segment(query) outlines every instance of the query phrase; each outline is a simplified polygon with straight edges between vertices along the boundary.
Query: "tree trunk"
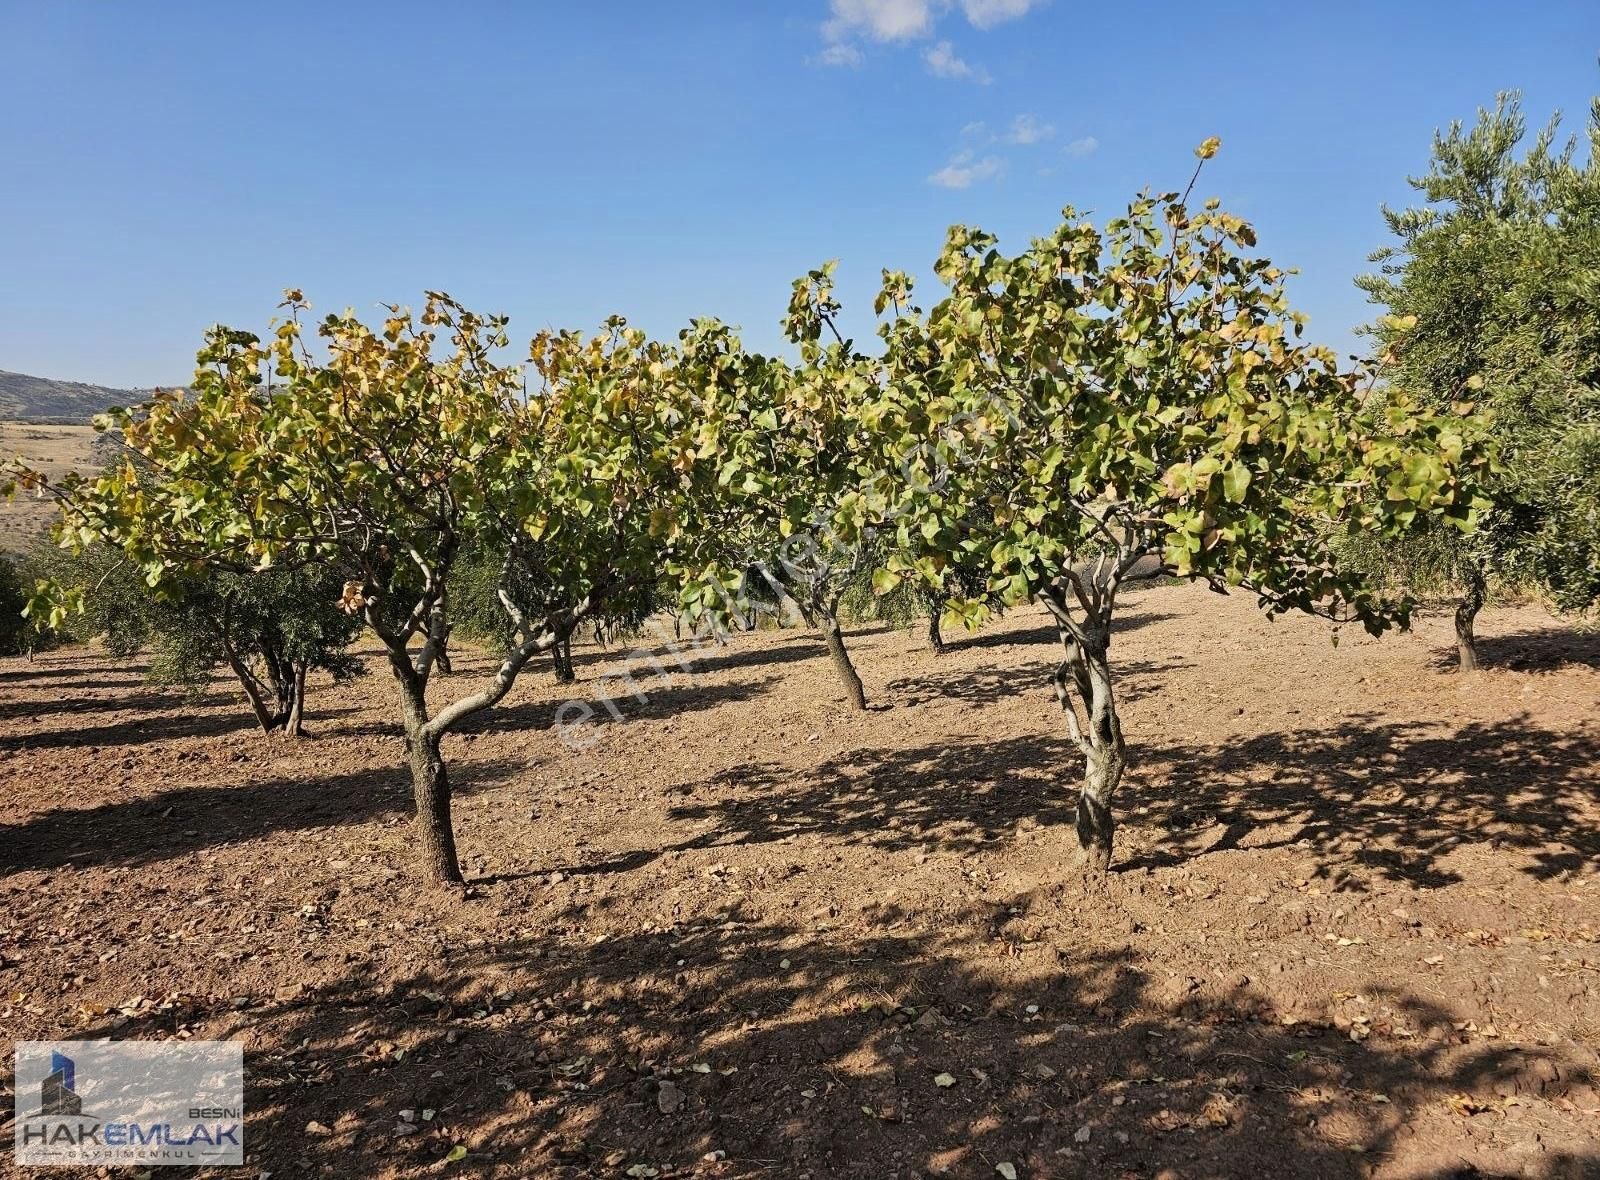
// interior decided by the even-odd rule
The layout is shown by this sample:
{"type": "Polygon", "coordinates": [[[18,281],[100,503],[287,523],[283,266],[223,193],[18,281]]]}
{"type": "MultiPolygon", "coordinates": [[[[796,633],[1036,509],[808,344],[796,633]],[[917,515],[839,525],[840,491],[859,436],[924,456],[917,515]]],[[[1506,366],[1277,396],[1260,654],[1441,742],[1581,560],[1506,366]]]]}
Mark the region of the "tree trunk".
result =
{"type": "Polygon", "coordinates": [[[930,650],[936,654],[942,654],[947,648],[942,636],[940,616],[940,608],[935,605],[929,607],[927,617],[927,640],[930,650]]]}
{"type": "Polygon", "coordinates": [[[552,648],[555,678],[558,683],[569,684],[577,680],[572,661],[571,648],[571,638],[569,634],[562,637],[552,648]]]}
{"type": "Polygon", "coordinates": [[[854,667],[847,650],[838,620],[832,611],[825,608],[818,611],[818,625],[837,673],[853,708],[864,712],[867,707],[863,683],[854,667]]]}
{"type": "Polygon", "coordinates": [[[225,658],[247,698],[258,725],[264,734],[271,734],[277,727],[277,719],[267,702],[263,686],[230,644],[224,644],[225,658]]]}
{"type": "Polygon", "coordinates": [[[302,721],[305,692],[305,682],[308,670],[305,661],[299,661],[295,663],[291,686],[291,699],[287,710],[284,715],[283,730],[287,735],[298,738],[304,736],[302,721]]]}
{"type": "Polygon", "coordinates": [[[1464,673],[1475,671],[1479,665],[1474,628],[1476,615],[1482,607],[1486,598],[1486,580],[1481,570],[1474,564],[1468,570],[1464,593],[1458,601],[1455,613],[1455,629],[1457,642],[1459,671],[1464,673]]]}
{"type": "Polygon", "coordinates": [[[439,739],[420,734],[408,738],[410,768],[413,780],[416,830],[423,864],[429,879],[438,884],[459,885],[464,883],[453,835],[451,812],[451,789],[439,746],[439,739]]]}
{"type": "Polygon", "coordinates": [[[1081,640],[1065,632],[1062,637],[1066,658],[1056,673],[1056,692],[1061,706],[1069,714],[1074,739],[1085,756],[1085,774],[1076,813],[1076,830],[1086,872],[1104,876],[1111,862],[1115,828],[1112,799],[1126,765],[1126,748],[1115,703],[1107,653],[1109,641],[1109,626],[1089,626],[1081,640]],[[1071,694],[1075,693],[1086,715],[1085,725],[1079,725],[1071,694]]]}
{"type": "Polygon", "coordinates": [[[426,680],[418,675],[402,642],[390,644],[390,662],[399,692],[408,761],[412,777],[415,813],[414,820],[424,874],[431,883],[442,885],[464,885],[454,840],[451,813],[451,788],[440,748],[441,734],[430,729],[425,693],[426,680]]]}

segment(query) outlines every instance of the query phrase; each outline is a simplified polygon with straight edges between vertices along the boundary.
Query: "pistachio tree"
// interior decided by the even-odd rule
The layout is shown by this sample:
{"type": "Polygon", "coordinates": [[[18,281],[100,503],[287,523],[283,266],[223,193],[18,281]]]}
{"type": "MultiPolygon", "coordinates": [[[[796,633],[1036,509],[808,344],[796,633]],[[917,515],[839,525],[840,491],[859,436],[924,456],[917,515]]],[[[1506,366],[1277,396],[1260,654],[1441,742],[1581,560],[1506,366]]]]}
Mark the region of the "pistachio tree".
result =
{"type": "Polygon", "coordinates": [[[110,416],[149,479],[128,462],[61,487],[68,538],[116,545],[156,584],[174,576],[327,564],[343,576],[340,603],[381,641],[396,684],[414,791],[420,856],[426,877],[445,884],[462,881],[450,817],[451,791],[440,742],[454,727],[503,699],[528,661],[564,639],[618,591],[655,578],[661,558],[654,524],[671,508],[697,425],[694,414],[669,405],[668,352],[615,318],[593,339],[569,332],[539,334],[531,348],[533,387],[522,367],[499,362],[507,321],[470,312],[443,294],[430,292],[420,316],[395,307],[376,329],[349,312],[322,319],[316,353],[304,337],[302,296],[290,291],[285,315],[265,342],[252,333],[219,327],[209,332],[191,388],[110,416]],[[472,548],[500,555],[493,589],[509,623],[496,667],[476,689],[435,707],[427,691],[449,628],[449,597],[463,553],[472,548]]]}
{"type": "MultiPolygon", "coordinates": [[[[1424,518],[1461,530],[1473,522],[1478,455],[1462,418],[1430,415],[1408,400],[1374,390],[1361,373],[1342,370],[1330,350],[1301,342],[1304,318],[1289,308],[1281,270],[1252,253],[1253,230],[1212,201],[1192,210],[1185,194],[1143,195],[1100,227],[1068,208],[1057,230],[1009,256],[987,232],[955,226],[934,269],[949,293],[926,314],[912,305],[906,276],[886,274],[882,393],[864,413],[883,451],[867,493],[875,511],[895,520],[897,550],[877,576],[886,590],[901,578],[940,584],[949,564],[979,559],[987,566],[989,591],[1004,603],[1042,602],[1058,628],[1064,656],[1052,680],[1064,723],[1085,764],[1077,811],[1077,836],[1091,871],[1107,869],[1114,841],[1113,796],[1128,761],[1110,651],[1115,608],[1127,586],[1162,575],[1256,594],[1269,615],[1297,609],[1380,632],[1407,619],[1407,603],[1383,599],[1336,559],[1332,539],[1349,531],[1399,535],[1424,518]]],[[[976,625],[993,609],[981,596],[952,602],[950,614],[976,625]]]]}
{"type": "Polygon", "coordinates": [[[859,485],[868,435],[858,410],[876,390],[876,362],[861,355],[836,331],[831,262],[795,282],[785,328],[802,355],[798,364],[745,352],[736,336],[716,321],[702,321],[683,337],[683,366],[679,378],[717,401],[721,426],[700,470],[715,481],[715,493],[696,497],[703,516],[695,530],[703,546],[685,551],[679,565],[689,585],[687,603],[691,612],[727,615],[751,587],[773,597],[822,637],[851,707],[866,709],[866,691],[846,646],[840,606],[853,581],[869,574],[873,563],[869,532],[871,523],[859,485]]]}

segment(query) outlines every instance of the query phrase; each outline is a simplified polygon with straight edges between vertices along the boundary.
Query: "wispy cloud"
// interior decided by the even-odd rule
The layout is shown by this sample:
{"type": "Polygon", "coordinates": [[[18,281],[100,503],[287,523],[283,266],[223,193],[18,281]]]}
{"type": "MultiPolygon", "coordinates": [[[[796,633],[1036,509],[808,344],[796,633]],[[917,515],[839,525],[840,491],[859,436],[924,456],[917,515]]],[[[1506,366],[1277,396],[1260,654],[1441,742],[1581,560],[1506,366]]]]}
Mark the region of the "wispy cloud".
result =
{"type": "MultiPolygon", "coordinates": [[[[973,27],[985,30],[1003,22],[1017,19],[1043,4],[1045,0],[830,0],[830,17],[820,26],[826,48],[812,60],[818,64],[834,66],[857,66],[865,57],[856,42],[861,39],[884,43],[902,43],[932,36],[941,18],[957,7],[973,27]]],[[[948,41],[941,41],[923,54],[931,72],[940,77],[965,78],[987,83],[989,74],[959,58],[948,41]]]]}
{"type": "Polygon", "coordinates": [[[836,43],[825,46],[822,51],[811,60],[816,64],[831,67],[857,68],[864,62],[864,55],[860,49],[848,43],[836,43]]]}
{"type": "Polygon", "coordinates": [[[969,22],[977,28],[987,29],[1004,22],[1020,18],[1033,9],[1042,6],[1043,0],[961,0],[961,7],[969,22]]]}
{"type": "Polygon", "coordinates": [[[971,151],[963,151],[955,156],[942,168],[928,177],[928,182],[940,187],[955,189],[966,189],[975,183],[991,179],[999,174],[1004,164],[998,157],[990,156],[975,160],[971,151]]]}
{"type": "Polygon", "coordinates": [[[831,0],[832,17],[823,25],[823,36],[830,41],[840,41],[852,35],[863,33],[879,41],[901,41],[923,36],[931,32],[934,19],[933,4],[928,0],[831,0]]]}
{"type": "Polygon", "coordinates": [[[1095,152],[1099,146],[1098,140],[1092,136],[1086,136],[1069,141],[1062,149],[1065,154],[1075,157],[1082,157],[1087,156],[1095,152]]]}
{"type": "Polygon", "coordinates": [[[923,51],[923,59],[930,73],[937,77],[953,79],[969,79],[986,86],[992,80],[987,72],[981,68],[976,68],[957,55],[951,43],[947,40],[939,42],[923,51]]]}
{"type": "Polygon", "coordinates": [[[1003,137],[1004,142],[1015,145],[1032,145],[1052,137],[1056,129],[1051,125],[1030,114],[1021,114],[1016,117],[1003,137]]]}

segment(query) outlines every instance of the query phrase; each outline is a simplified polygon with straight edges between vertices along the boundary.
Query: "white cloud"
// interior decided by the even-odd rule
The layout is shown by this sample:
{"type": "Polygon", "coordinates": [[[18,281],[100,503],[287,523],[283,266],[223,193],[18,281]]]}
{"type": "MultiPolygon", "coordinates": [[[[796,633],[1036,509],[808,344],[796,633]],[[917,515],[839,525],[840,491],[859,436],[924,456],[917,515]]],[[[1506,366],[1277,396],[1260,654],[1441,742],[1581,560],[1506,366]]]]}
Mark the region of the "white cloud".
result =
{"type": "Polygon", "coordinates": [[[990,84],[991,79],[987,72],[980,68],[975,68],[957,55],[949,41],[940,41],[933,46],[923,51],[923,58],[930,73],[937,77],[953,79],[970,79],[982,85],[990,84]]]}
{"type": "Polygon", "coordinates": [[[973,183],[990,179],[998,175],[1002,167],[1002,162],[998,157],[988,156],[974,160],[971,152],[964,151],[958,154],[944,167],[927,178],[930,183],[943,188],[964,189],[970,187],[973,183]]]}
{"type": "MultiPolygon", "coordinates": [[[[862,37],[881,42],[905,42],[932,36],[939,21],[957,6],[972,26],[985,30],[1006,21],[1017,19],[1043,4],[1046,0],[830,0],[830,16],[821,26],[825,49],[813,61],[823,65],[855,67],[865,59],[854,41],[862,37]]],[[[948,41],[941,41],[923,54],[931,72],[940,77],[967,78],[986,84],[991,80],[984,70],[969,65],[955,54],[948,41]]]]}
{"type": "Polygon", "coordinates": [[[861,50],[853,45],[845,43],[837,43],[826,46],[813,60],[823,66],[857,68],[864,62],[864,55],[861,50]]]}
{"type": "Polygon", "coordinates": [[[1004,137],[1005,142],[1016,145],[1029,145],[1037,143],[1054,135],[1056,129],[1051,125],[1043,122],[1031,114],[1023,114],[1016,117],[1004,137]]]}
{"type": "Polygon", "coordinates": [[[1068,156],[1081,157],[1088,156],[1097,150],[1099,146],[1098,140],[1092,136],[1086,136],[1069,141],[1062,149],[1068,156]]]}
{"type": "Polygon", "coordinates": [[[1004,22],[1022,17],[1032,9],[1042,5],[1043,0],[961,0],[961,7],[969,22],[977,28],[987,29],[1004,22]]]}
{"type": "Polygon", "coordinates": [[[831,42],[839,42],[854,34],[863,32],[880,41],[902,41],[927,35],[932,30],[934,15],[932,0],[831,0],[832,17],[823,26],[824,37],[831,42]]]}

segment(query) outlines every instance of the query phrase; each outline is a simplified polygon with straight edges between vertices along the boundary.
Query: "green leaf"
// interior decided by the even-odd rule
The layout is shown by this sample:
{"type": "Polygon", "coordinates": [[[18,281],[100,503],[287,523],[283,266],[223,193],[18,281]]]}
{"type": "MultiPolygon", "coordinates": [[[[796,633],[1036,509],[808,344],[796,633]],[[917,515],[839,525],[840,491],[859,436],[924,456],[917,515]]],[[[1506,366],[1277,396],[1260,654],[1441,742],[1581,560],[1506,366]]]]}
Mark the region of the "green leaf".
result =
{"type": "Polygon", "coordinates": [[[1223,481],[1224,493],[1227,500],[1234,503],[1243,502],[1251,481],[1251,472],[1242,462],[1234,462],[1225,471],[1223,481]]]}

